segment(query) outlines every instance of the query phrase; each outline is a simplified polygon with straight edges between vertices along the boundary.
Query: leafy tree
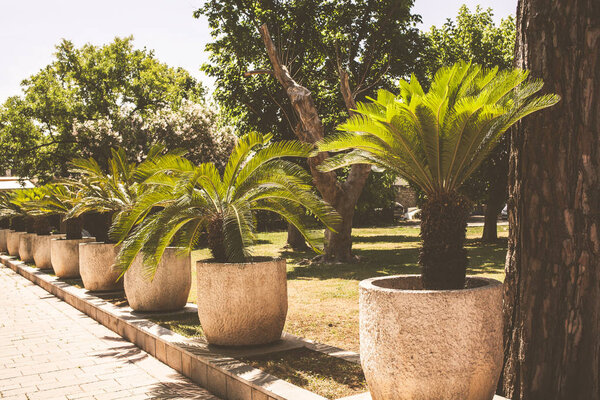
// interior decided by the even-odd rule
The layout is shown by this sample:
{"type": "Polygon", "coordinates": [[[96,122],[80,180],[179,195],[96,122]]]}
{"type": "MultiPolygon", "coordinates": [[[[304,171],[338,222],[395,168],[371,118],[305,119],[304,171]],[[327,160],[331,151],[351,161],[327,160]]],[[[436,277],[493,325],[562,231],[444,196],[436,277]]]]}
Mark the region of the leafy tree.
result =
{"type": "Polygon", "coordinates": [[[305,209],[331,229],[340,221],[337,213],[312,190],[311,176],[302,168],[293,162],[281,159],[285,157],[307,157],[313,149],[312,145],[294,141],[279,141],[270,143],[271,136],[252,132],[239,139],[222,174],[213,163],[205,163],[198,166],[181,157],[168,155],[141,166],[138,175],[144,183],[154,187],[140,197],[134,207],[115,226],[114,231],[123,241],[118,263],[123,269],[127,269],[140,251],[144,254],[145,264],[153,272],[158,264],[166,247],[172,244],[176,246],[191,251],[199,239],[202,232],[206,230],[211,253],[218,262],[245,262],[252,256],[249,247],[254,243],[256,226],[255,213],[261,210],[278,214],[294,225],[316,249],[318,240],[312,238],[303,219],[305,209]],[[158,207],[160,211],[152,212],[158,207]],[[137,224],[130,235],[131,229],[137,224]]]}
{"type": "Polygon", "coordinates": [[[12,169],[16,174],[48,180],[52,176],[63,176],[67,174],[68,161],[77,156],[82,156],[86,148],[103,167],[110,156],[110,146],[126,137],[125,145],[133,144],[131,156],[139,156],[138,152],[146,153],[152,145],[144,136],[146,131],[117,133],[117,137],[99,138],[98,133],[80,129],[74,132],[73,128],[90,121],[100,124],[110,122],[110,126],[116,126],[131,114],[141,118],[182,108],[185,101],[201,102],[205,89],[188,72],[180,68],[171,68],[156,59],[152,51],[133,48],[133,38],[117,38],[111,43],[100,47],[89,44],[77,49],[71,42],[64,40],[57,46],[53,62],[22,83],[24,94],[22,98],[10,98],[2,107],[0,123],[0,142],[19,141],[16,145],[0,148],[1,167],[12,169]]]}
{"type": "MultiPolygon", "coordinates": [[[[355,99],[362,99],[376,88],[391,87],[395,79],[413,71],[420,48],[421,39],[415,24],[420,18],[410,13],[413,0],[342,0],[338,1],[310,0],[292,1],[252,0],[209,0],[194,14],[207,16],[212,31],[213,41],[207,47],[211,55],[208,64],[202,67],[207,74],[216,78],[215,100],[242,131],[255,130],[264,133],[272,133],[278,138],[287,139],[295,137],[308,142],[315,142],[334,130],[335,126],[348,116],[349,110],[355,107],[355,99]]],[[[370,166],[354,166],[345,178],[339,179],[334,173],[322,174],[314,168],[327,156],[323,154],[308,161],[317,186],[323,197],[333,205],[344,220],[337,235],[327,231],[326,259],[351,260],[351,232],[355,206],[370,171],[370,166]]]]}
{"type": "MultiPolygon", "coordinates": [[[[516,34],[514,18],[510,16],[496,25],[493,20],[493,11],[489,8],[485,11],[478,5],[472,13],[464,4],[454,21],[449,19],[439,28],[433,26],[424,36],[427,45],[422,62],[427,78],[432,79],[436,71],[443,66],[451,65],[461,60],[470,60],[487,68],[498,67],[502,69],[512,68],[513,63],[515,38],[516,34]]],[[[497,240],[497,218],[507,199],[508,153],[509,149],[508,136],[505,136],[477,171],[466,181],[461,190],[473,201],[484,202],[486,206],[483,240],[490,242],[497,240]]]]}
{"type": "Polygon", "coordinates": [[[519,69],[498,72],[498,68],[487,70],[477,65],[461,62],[449,67],[445,67],[437,72],[429,90],[426,94],[414,75],[410,81],[400,80],[400,95],[396,96],[386,90],[380,90],[376,99],[369,103],[359,103],[356,113],[341,128],[343,132],[325,139],[319,145],[319,151],[345,152],[325,161],[320,168],[326,171],[360,163],[371,163],[410,179],[426,193],[427,199],[422,209],[421,236],[423,240],[419,262],[422,268],[423,286],[428,289],[459,289],[464,287],[468,261],[464,245],[470,202],[458,191],[462,185],[488,155],[508,128],[527,115],[558,103],[558,95],[533,96],[542,88],[542,81],[526,81],[527,73],[519,69]]]}

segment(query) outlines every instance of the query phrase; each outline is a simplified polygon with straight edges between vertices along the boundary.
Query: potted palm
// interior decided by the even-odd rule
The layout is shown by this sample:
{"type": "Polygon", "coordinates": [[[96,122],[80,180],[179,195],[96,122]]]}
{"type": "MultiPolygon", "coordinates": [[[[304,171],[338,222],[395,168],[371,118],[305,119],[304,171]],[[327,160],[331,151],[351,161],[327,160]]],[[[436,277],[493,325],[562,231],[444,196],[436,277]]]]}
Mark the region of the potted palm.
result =
{"type": "MultiPolygon", "coordinates": [[[[33,201],[24,203],[24,206],[27,210],[34,218],[34,229],[36,234],[33,238],[32,249],[32,253],[33,261],[38,269],[51,269],[51,238],[64,237],[61,233],[56,233],[60,224],[60,215],[64,213],[67,207],[60,198],[66,198],[70,197],[66,189],[59,185],[49,184],[39,188],[39,197],[33,201]]],[[[74,224],[71,220],[65,223],[69,226],[74,224]]]]}
{"type": "MultiPolygon", "coordinates": [[[[285,260],[253,256],[249,250],[255,239],[255,211],[264,210],[276,213],[298,228],[310,244],[317,246],[316,239],[311,236],[303,219],[306,210],[332,230],[340,219],[337,213],[313,192],[310,175],[302,168],[282,157],[307,157],[313,146],[297,142],[270,142],[271,136],[252,133],[239,139],[221,176],[213,163],[196,166],[181,158],[166,157],[140,171],[146,181],[161,185],[140,198],[138,204],[118,227],[124,235],[137,220],[137,226],[124,241],[120,256],[120,265],[125,269],[129,268],[133,261],[143,255],[148,275],[157,277],[164,265],[158,265],[169,244],[178,247],[189,254],[204,231],[207,235],[208,246],[214,259],[197,261],[198,314],[207,342],[219,345],[255,345],[273,342],[280,339],[287,312],[287,280],[285,260]],[[161,210],[151,213],[158,206],[161,210]]],[[[126,291],[128,284],[128,271],[125,276],[126,291]]]]}
{"type": "Polygon", "coordinates": [[[42,196],[42,188],[30,188],[17,191],[12,201],[21,209],[24,215],[25,226],[26,232],[21,234],[19,237],[19,257],[23,262],[30,263],[34,261],[33,255],[34,251],[34,245],[37,238],[37,232],[46,221],[44,216],[37,215],[29,206],[38,203],[42,196]]]}
{"type": "Polygon", "coordinates": [[[464,246],[467,220],[472,203],[460,192],[461,184],[473,173],[509,127],[527,115],[555,104],[560,99],[554,95],[533,96],[542,88],[542,82],[529,80],[524,70],[499,71],[461,62],[437,72],[427,93],[413,75],[409,81],[400,81],[400,95],[381,90],[370,103],[358,104],[356,112],[340,128],[342,132],[324,140],[318,146],[320,151],[344,152],[327,160],[320,168],[327,171],[358,163],[372,164],[397,173],[418,185],[427,195],[421,214],[420,276],[394,276],[369,279],[360,283],[360,345],[363,370],[374,400],[407,398],[432,399],[492,399],[502,365],[502,284],[495,280],[466,276],[467,256],[464,246]]]}
{"type": "Polygon", "coordinates": [[[6,241],[7,251],[10,256],[19,256],[20,237],[27,232],[27,215],[21,206],[17,198],[19,193],[16,191],[11,191],[7,193],[4,193],[0,198],[0,212],[3,217],[10,219],[9,228],[10,228],[6,233],[6,241]]]}
{"type": "Polygon", "coordinates": [[[50,259],[50,264],[56,275],[61,278],[76,278],[80,276],[79,271],[79,244],[96,240],[92,237],[83,237],[83,220],[79,217],[67,217],[67,215],[78,201],[78,193],[67,185],[61,184],[54,184],[47,187],[43,197],[38,203],[39,212],[48,215],[60,215],[64,224],[65,236],[56,236],[44,235],[36,245],[36,251],[34,255],[34,260],[38,259],[37,266],[43,268],[47,266],[47,258],[49,253],[50,259]]]}
{"type": "Polygon", "coordinates": [[[0,251],[8,254],[8,249],[7,242],[9,233],[12,232],[11,227],[11,220],[13,216],[12,208],[10,206],[10,192],[0,192],[0,251]]]}
{"type": "MultiPolygon", "coordinates": [[[[138,195],[144,188],[135,181],[136,164],[128,162],[124,149],[111,149],[111,157],[108,161],[108,173],[104,172],[96,161],[92,159],[78,159],[73,161],[71,171],[77,178],[68,181],[71,186],[78,189],[80,195],[76,203],[67,215],[69,217],[80,217],[85,215],[86,227],[96,239],[96,241],[79,244],[79,270],[85,288],[91,291],[103,291],[120,290],[123,286],[123,281],[119,279],[121,272],[115,266],[116,259],[119,247],[109,234],[113,219],[118,219],[120,214],[130,209],[138,195]]],[[[158,155],[163,148],[159,146],[153,146],[147,158],[148,162],[158,155]]]]}

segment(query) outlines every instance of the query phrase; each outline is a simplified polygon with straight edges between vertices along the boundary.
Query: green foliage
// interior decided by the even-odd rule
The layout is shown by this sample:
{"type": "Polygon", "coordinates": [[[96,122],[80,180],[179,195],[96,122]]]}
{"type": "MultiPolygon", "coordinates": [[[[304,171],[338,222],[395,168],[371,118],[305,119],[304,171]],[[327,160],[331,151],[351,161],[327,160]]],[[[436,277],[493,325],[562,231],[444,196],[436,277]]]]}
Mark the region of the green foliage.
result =
{"type": "MultiPolygon", "coordinates": [[[[122,144],[128,151],[131,158],[139,157],[145,154],[154,143],[162,141],[159,137],[147,137],[148,131],[131,129],[122,132],[112,129],[108,135],[93,129],[81,129],[82,124],[107,124],[120,130],[127,125],[122,122],[132,118],[158,117],[169,110],[179,111],[186,101],[199,103],[204,93],[203,87],[183,69],[170,67],[157,61],[152,51],[133,49],[132,37],[123,39],[117,38],[110,44],[100,47],[88,44],[78,49],[71,42],[64,40],[57,46],[54,61],[36,74],[22,82],[24,97],[7,99],[0,111],[0,167],[11,169],[20,176],[36,177],[43,181],[47,181],[56,176],[66,176],[68,161],[78,156],[93,156],[103,167],[110,156],[110,148],[122,144]]],[[[191,143],[179,140],[165,145],[174,146],[191,143]]]]}
{"type": "Polygon", "coordinates": [[[497,27],[493,20],[493,12],[491,8],[483,11],[479,5],[472,13],[464,4],[459,10],[455,21],[448,19],[446,23],[439,28],[433,26],[424,35],[426,43],[426,50],[423,58],[426,75],[431,78],[440,67],[451,65],[462,60],[469,60],[487,68],[498,67],[502,69],[507,69],[513,66],[515,40],[516,34],[514,17],[510,16],[502,20],[497,27]]]}
{"type": "Polygon", "coordinates": [[[421,187],[427,194],[455,192],[483,161],[509,127],[525,116],[555,104],[560,100],[557,95],[534,96],[542,87],[543,83],[538,80],[527,80],[527,72],[517,69],[498,72],[497,68],[489,70],[469,63],[460,62],[450,67],[444,67],[437,72],[429,90],[426,94],[414,75],[409,81],[400,80],[401,93],[397,96],[385,90],[379,90],[376,100],[358,105],[357,113],[340,126],[341,133],[324,139],[319,145],[319,151],[352,151],[340,154],[325,161],[320,167],[324,172],[358,163],[370,163],[407,178],[421,187]]]}
{"type": "Polygon", "coordinates": [[[292,139],[299,126],[299,121],[293,110],[286,94],[273,76],[265,74],[244,77],[244,73],[253,70],[272,70],[258,29],[261,24],[266,23],[287,67],[295,78],[310,90],[327,132],[332,131],[348,114],[339,90],[340,81],[339,68],[348,71],[353,94],[362,99],[374,88],[391,87],[393,80],[412,71],[421,45],[421,38],[415,25],[419,17],[410,14],[413,0],[337,1],[309,0],[276,2],[264,0],[209,0],[195,13],[196,17],[204,14],[208,19],[214,41],[206,46],[210,54],[209,62],[202,67],[205,72],[216,79],[215,100],[241,131],[255,130],[264,133],[273,133],[277,138],[292,139]]]}
{"type": "Polygon", "coordinates": [[[393,214],[397,191],[394,185],[397,177],[392,173],[386,171],[382,172],[371,171],[364,188],[358,201],[356,206],[354,219],[353,220],[355,225],[364,226],[387,225],[392,224],[394,220],[393,214]]]}
{"type": "Polygon", "coordinates": [[[208,241],[213,255],[219,262],[243,262],[251,256],[249,248],[254,242],[256,229],[255,212],[262,210],[278,214],[297,227],[311,245],[317,246],[317,239],[310,236],[302,218],[307,210],[331,229],[340,221],[337,213],[313,192],[311,176],[302,168],[282,157],[307,157],[312,149],[312,145],[291,141],[270,142],[271,136],[251,133],[242,137],[236,144],[222,175],[213,163],[205,163],[197,166],[182,157],[171,155],[162,156],[153,162],[143,164],[136,175],[144,184],[152,187],[140,197],[131,211],[123,215],[114,225],[113,234],[123,240],[119,260],[120,267],[125,271],[140,251],[144,254],[145,264],[152,276],[166,247],[172,245],[191,252],[205,230],[208,234],[208,241]]]}
{"type": "MultiPolygon", "coordinates": [[[[462,60],[469,60],[486,68],[492,68],[496,66],[503,70],[513,67],[515,38],[516,34],[515,22],[512,16],[501,20],[499,26],[494,23],[492,9],[483,10],[478,5],[472,13],[464,4],[460,9],[454,21],[449,20],[439,28],[433,26],[424,36],[427,45],[422,61],[428,81],[432,79],[436,71],[443,66],[451,65],[462,60]]],[[[508,170],[508,152],[509,148],[508,137],[506,135],[479,168],[465,183],[461,189],[472,201],[495,202],[503,203],[507,195],[506,191],[508,170]]]]}

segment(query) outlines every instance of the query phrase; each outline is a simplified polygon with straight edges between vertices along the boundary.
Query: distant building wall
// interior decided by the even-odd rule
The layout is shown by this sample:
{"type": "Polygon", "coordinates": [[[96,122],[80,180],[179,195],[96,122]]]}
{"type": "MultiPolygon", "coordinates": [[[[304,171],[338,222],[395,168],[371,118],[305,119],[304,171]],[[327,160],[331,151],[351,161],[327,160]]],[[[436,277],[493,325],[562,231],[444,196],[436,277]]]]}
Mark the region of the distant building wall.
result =
{"type": "Polygon", "coordinates": [[[416,194],[413,189],[409,186],[396,186],[396,190],[397,192],[396,197],[396,201],[401,204],[406,208],[415,207],[417,206],[417,199],[416,194]]]}

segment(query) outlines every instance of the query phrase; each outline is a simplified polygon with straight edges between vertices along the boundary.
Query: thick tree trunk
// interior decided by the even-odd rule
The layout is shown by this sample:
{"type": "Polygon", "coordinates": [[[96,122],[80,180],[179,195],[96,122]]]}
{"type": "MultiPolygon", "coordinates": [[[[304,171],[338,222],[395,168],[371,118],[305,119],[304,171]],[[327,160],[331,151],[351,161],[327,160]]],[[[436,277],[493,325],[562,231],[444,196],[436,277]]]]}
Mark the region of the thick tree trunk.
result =
{"type": "MultiPolygon", "coordinates": [[[[335,172],[324,173],[316,169],[329,155],[323,152],[308,160],[308,162],[315,185],[324,199],[332,205],[339,213],[344,221],[337,232],[326,231],[326,238],[325,259],[329,261],[349,261],[354,259],[351,252],[351,234],[354,209],[370,172],[371,165],[353,165],[348,177],[345,182],[339,182],[335,172]]],[[[291,76],[285,65],[281,61],[279,54],[270,36],[267,24],[260,26],[260,32],[273,68],[273,74],[278,80],[286,92],[290,101],[302,124],[302,129],[297,129],[296,134],[300,140],[311,143],[315,143],[324,138],[324,129],[310,91],[296,82],[291,76]]],[[[340,78],[340,89],[346,105],[351,110],[355,105],[349,85],[348,75],[342,71],[340,78]]]]}
{"type": "Polygon", "coordinates": [[[288,229],[287,244],[294,250],[300,251],[308,249],[308,246],[304,238],[298,229],[292,224],[288,224],[288,229]]]}
{"type": "Polygon", "coordinates": [[[600,3],[596,0],[519,0],[517,16],[517,66],[531,70],[532,77],[544,79],[546,91],[560,94],[563,100],[555,107],[525,119],[512,136],[509,182],[509,216],[510,228],[505,287],[505,362],[500,388],[509,399],[531,399],[600,400],[600,3]]]}

